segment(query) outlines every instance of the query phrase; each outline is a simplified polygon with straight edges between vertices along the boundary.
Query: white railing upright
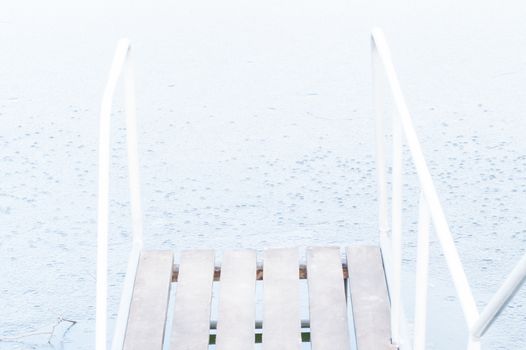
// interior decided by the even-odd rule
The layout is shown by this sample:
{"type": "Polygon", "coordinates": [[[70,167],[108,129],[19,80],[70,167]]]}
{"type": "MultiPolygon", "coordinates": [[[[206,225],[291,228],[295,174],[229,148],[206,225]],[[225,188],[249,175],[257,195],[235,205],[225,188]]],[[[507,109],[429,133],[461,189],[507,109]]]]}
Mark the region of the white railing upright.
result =
{"type": "Polygon", "coordinates": [[[98,218],[97,253],[96,311],[96,350],[107,350],[107,322],[108,314],[107,310],[108,290],[108,249],[109,205],[110,157],[110,151],[111,115],[113,98],[121,72],[124,70],[124,83],[128,168],[132,222],[132,229],[133,241],[119,307],[118,315],[112,340],[112,350],[122,350],[132,295],[132,290],[141,249],[143,245],[142,234],[142,213],[140,201],[140,186],[137,138],[136,108],[135,104],[133,66],[131,58],[131,45],[127,39],[121,39],[117,46],[102,100],[99,130],[98,218]]]}
{"type": "Polygon", "coordinates": [[[469,332],[467,339],[469,350],[479,350],[481,337],[526,280],[526,253],[480,315],[440,202],[413,125],[412,120],[393,65],[390,52],[383,33],[380,29],[374,29],[371,33],[373,81],[373,100],[376,122],[376,153],[378,188],[380,242],[386,268],[391,304],[391,321],[392,343],[401,349],[425,350],[426,346],[427,300],[429,253],[429,228],[431,224],[437,236],[460,302],[469,332]],[[403,329],[407,327],[403,313],[401,269],[402,265],[402,183],[403,146],[404,140],[409,150],[417,173],[420,188],[416,268],[416,282],[414,327],[412,340],[403,329]],[[384,125],[385,111],[385,80],[396,110],[393,117],[392,136],[393,141],[391,215],[391,230],[388,223],[388,205],[384,125]]]}

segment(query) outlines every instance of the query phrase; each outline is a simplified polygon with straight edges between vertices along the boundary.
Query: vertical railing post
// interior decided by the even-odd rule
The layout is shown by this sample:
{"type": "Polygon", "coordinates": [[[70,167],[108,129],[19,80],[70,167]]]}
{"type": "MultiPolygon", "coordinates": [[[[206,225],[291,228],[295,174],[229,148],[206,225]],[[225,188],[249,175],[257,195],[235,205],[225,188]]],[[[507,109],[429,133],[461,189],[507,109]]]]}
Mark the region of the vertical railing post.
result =
{"type": "Polygon", "coordinates": [[[129,43],[121,41],[118,45],[114,56],[108,80],[103,95],[100,114],[99,127],[99,145],[98,184],[98,208],[97,231],[97,251],[96,308],[96,350],[106,350],[107,344],[107,307],[108,285],[108,236],[109,214],[110,140],[112,99],[122,65],[125,60],[129,43]]]}
{"type": "Polygon", "coordinates": [[[414,328],[414,339],[413,350],[426,350],[427,305],[428,273],[429,257],[429,234],[430,218],[429,209],[423,192],[421,190],[419,201],[419,215],[418,224],[417,247],[416,270],[416,282],[415,305],[414,328]]]}
{"type": "Polygon", "coordinates": [[[120,302],[111,345],[111,350],[121,350],[123,347],[132,295],[134,281],[143,243],[143,229],[140,186],[140,173],[139,168],[137,126],[135,95],[135,82],[133,60],[131,46],[129,46],[127,52],[123,73],[126,120],[127,155],[128,159],[129,176],[130,200],[132,219],[132,234],[133,238],[132,249],[129,255],[126,275],[124,280],[120,302]]]}
{"type": "Polygon", "coordinates": [[[391,291],[391,296],[392,343],[396,344],[400,344],[400,328],[401,306],[401,271],[402,249],[402,161],[402,128],[399,116],[396,112],[393,116],[393,154],[392,177],[392,226],[391,230],[392,234],[392,241],[393,287],[391,291]]]}
{"type": "Polygon", "coordinates": [[[132,220],[133,242],[122,292],[112,345],[112,350],[118,350],[122,349],[130,304],[132,296],[132,289],[143,240],[142,235],[142,212],[140,202],[140,187],[135,100],[133,69],[130,51],[131,47],[128,39],[122,39],[118,43],[103,96],[100,115],[99,144],[99,170],[98,211],[97,253],[96,330],[96,350],[107,350],[107,315],[108,279],[108,240],[109,210],[110,146],[111,114],[112,102],[119,76],[124,67],[124,78],[128,168],[132,220]]]}

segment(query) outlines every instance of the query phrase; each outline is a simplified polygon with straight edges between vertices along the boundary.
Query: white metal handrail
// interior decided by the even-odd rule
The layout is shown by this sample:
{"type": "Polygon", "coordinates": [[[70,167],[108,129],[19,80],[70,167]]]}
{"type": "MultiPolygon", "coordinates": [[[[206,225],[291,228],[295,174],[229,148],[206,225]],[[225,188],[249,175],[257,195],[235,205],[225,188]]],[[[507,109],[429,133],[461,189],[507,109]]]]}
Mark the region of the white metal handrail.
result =
{"type": "Polygon", "coordinates": [[[391,316],[392,342],[401,349],[411,349],[420,350],[425,349],[426,336],[428,267],[429,253],[429,232],[430,220],[438,238],[462,308],[469,331],[468,340],[468,350],[480,350],[480,338],[526,280],[526,254],[522,259],[480,315],[474,299],[459,256],[429,171],[406,104],[383,32],[379,29],[374,29],[371,34],[373,79],[373,99],[376,121],[376,148],[379,206],[379,219],[380,239],[386,267],[391,303],[391,316]],[[417,258],[415,310],[414,323],[414,336],[412,342],[402,331],[404,317],[402,308],[401,293],[402,233],[402,152],[403,136],[404,136],[416,169],[420,187],[417,258]],[[393,141],[391,219],[392,230],[389,230],[387,206],[388,204],[385,148],[383,78],[379,71],[381,66],[395,105],[396,112],[393,117],[393,141]]]}
{"type": "MultiPolygon", "coordinates": [[[[480,339],[526,280],[526,253],[480,315],[473,297],[461,262],[422,152],[391,58],[389,49],[382,31],[376,28],[372,33],[373,92],[376,118],[376,143],[379,201],[379,219],[382,253],[385,261],[392,308],[391,316],[392,342],[403,350],[413,348],[417,350],[425,349],[426,337],[428,263],[429,257],[429,228],[431,221],[439,240],[469,329],[468,350],[480,350],[480,339]],[[420,184],[420,189],[415,309],[414,321],[415,325],[413,341],[407,336],[401,299],[402,223],[401,217],[402,201],[402,151],[403,135],[411,153],[420,184]],[[391,215],[392,230],[388,229],[387,194],[384,118],[383,81],[377,66],[382,67],[396,107],[396,112],[393,118],[393,151],[391,215]]],[[[96,350],[107,350],[108,251],[110,142],[112,100],[120,74],[124,69],[125,109],[126,114],[128,167],[131,202],[133,242],[129,260],[112,343],[112,350],[122,350],[134,282],[139,256],[143,245],[142,236],[142,214],[140,202],[140,186],[134,89],[133,67],[131,57],[131,47],[128,39],[122,39],[118,43],[103,96],[100,117],[97,260],[96,329],[96,350]]]]}
{"type": "Polygon", "coordinates": [[[133,243],[130,255],[112,343],[112,350],[122,349],[132,294],[132,288],[143,243],[142,238],[142,213],[140,201],[140,184],[137,140],[136,111],[134,91],[134,81],[130,42],[126,39],[121,39],[117,46],[103,96],[100,114],[99,139],[98,228],[97,245],[97,271],[96,294],[96,350],[107,350],[107,315],[108,279],[108,249],[110,154],[111,147],[110,142],[112,101],[120,75],[124,68],[124,81],[128,168],[132,222],[133,243]]]}

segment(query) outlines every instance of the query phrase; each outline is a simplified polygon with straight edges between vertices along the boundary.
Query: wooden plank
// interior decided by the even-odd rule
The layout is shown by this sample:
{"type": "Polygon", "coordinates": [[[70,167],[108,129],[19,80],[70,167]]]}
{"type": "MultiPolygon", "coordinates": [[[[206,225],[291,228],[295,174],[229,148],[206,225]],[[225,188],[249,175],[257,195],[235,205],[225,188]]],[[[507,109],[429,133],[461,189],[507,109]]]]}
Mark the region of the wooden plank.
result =
{"type": "Polygon", "coordinates": [[[173,255],[172,251],[142,251],[140,258],[133,292],[123,350],[142,350],[146,349],[153,350],[162,349],[169,295],[171,281],[172,277],[173,255]]]}
{"type": "Polygon", "coordinates": [[[311,331],[311,342],[312,350],[350,350],[350,341],[347,316],[347,309],[340,253],[339,248],[331,248],[318,247],[307,249],[307,263],[309,298],[310,323],[311,331]]]}
{"type": "Polygon", "coordinates": [[[263,300],[263,334],[262,343],[264,350],[299,350],[301,345],[301,327],[299,297],[299,277],[298,268],[299,260],[298,249],[273,249],[264,251],[263,300]]]}
{"type": "Polygon", "coordinates": [[[245,350],[254,348],[255,326],[255,309],[256,255],[255,251],[249,250],[226,251],[223,257],[220,285],[216,346],[216,350],[245,350]]]}
{"type": "Polygon", "coordinates": [[[173,323],[171,338],[171,350],[208,350],[210,328],[210,317],[212,290],[214,271],[214,251],[210,250],[182,251],[177,287],[175,297],[173,323]]]}
{"type": "Polygon", "coordinates": [[[380,248],[375,246],[353,246],[347,248],[347,258],[349,269],[349,275],[350,291],[358,350],[389,350],[394,349],[390,340],[391,335],[390,322],[390,307],[383,263],[380,248]]]}

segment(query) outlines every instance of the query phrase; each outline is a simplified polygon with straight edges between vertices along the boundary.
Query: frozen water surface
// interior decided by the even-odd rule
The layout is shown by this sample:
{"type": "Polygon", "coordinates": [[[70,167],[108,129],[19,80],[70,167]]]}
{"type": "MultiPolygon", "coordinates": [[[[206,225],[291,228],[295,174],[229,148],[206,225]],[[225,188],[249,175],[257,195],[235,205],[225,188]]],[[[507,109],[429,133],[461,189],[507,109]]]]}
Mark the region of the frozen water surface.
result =
{"type": "MultiPolygon", "coordinates": [[[[200,247],[221,248],[321,244],[343,245],[352,242],[377,242],[376,195],[370,77],[369,31],[374,24],[384,27],[415,123],[475,296],[484,305],[526,248],[526,152],[524,112],[526,108],[526,8],[521,1],[498,3],[490,1],[413,1],[409,2],[329,1],[178,1],[91,2],[80,7],[65,1],[33,1],[3,1],[0,5],[0,175],[0,277],[0,336],[14,335],[52,324],[59,315],[79,321],[63,339],[59,336],[48,346],[46,337],[34,337],[23,343],[0,343],[0,349],[92,349],[94,341],[97,133],[100,98],[117,39],[126,35],[133,40],[136,60],[143,200],[147,247],[178,249],[200,247]]],[[[114,121],[111,217],[111,309],[114,317],[130,242],[122,96],[118,96],[114,121]]],[[[432,239],[430,349],[461,349],[466,339],[463,317],[437,243],[432,239]]],[[[526,291],[521,291],[484,340],[487,349],[525,349],[524,335],[526,291]]],[[[415,250],[416,193],[414,171],[406,154],[405,240],[407,247],[405,296],[411,301],[415,250]]]]}

